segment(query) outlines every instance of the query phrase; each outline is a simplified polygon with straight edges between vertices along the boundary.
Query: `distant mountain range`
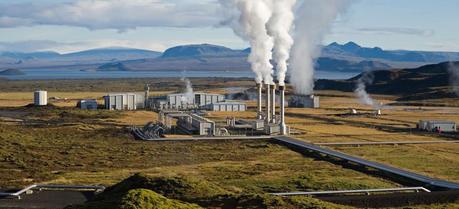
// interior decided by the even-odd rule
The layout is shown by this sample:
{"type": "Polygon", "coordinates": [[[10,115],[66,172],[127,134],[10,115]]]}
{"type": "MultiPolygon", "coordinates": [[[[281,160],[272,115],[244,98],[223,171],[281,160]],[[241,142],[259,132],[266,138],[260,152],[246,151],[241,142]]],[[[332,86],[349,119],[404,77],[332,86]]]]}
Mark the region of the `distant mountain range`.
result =
{"type": "MultiPolygon", "coordinates": [[[[448,69],[453,65],[459,70],[459,62],[446,62],[437,64],[427,65],[418,68],[390,70],[380,70],[371,72],[374,78],[373,82],[366,87],[366,90],[370,93],[392,95],[396,95],[401,96],[399,100],[417,100],[443,98],[456,98],[457,96],[451,86],[451,76],[448,69]]],[[[364,75],[362,73],[355,77],[347,80],[329,80],[321,79],[316,82],[316,90],[335,90],[351,92],[355,90],[357,81],[364,75]]]]}
{"type": "MultiPolygon", "coordinates": [[[[125,48],[107,48],[90,50],[67,54],[61,54],[53,52],[42,52],[24,53],[6,52],[0,53],[0,69],[14,68],[18,69],[31,68],[64,68],[86,70],[103,70],[107,71],[120,70],[145,71],[164,70],[200,70],[233,71],[246,71],[251,69],[246,57],[250,52],[250,48],[238,50],[231,49],[227,47],[207,44],[187,45],[173,47],[162,52],[125,48]]],[[[433,52],[398,50],[384,50],[378,47],[370,48],[360,46],[353,42],[343,44],[333,43],[323,47],[322,54],[316,61],[316,69],[320,71],[349,72],[359,72],[371,70],[384,70],[398,68],[410,68],[452,60],[459,60],[459,52],[433,52]]]]}

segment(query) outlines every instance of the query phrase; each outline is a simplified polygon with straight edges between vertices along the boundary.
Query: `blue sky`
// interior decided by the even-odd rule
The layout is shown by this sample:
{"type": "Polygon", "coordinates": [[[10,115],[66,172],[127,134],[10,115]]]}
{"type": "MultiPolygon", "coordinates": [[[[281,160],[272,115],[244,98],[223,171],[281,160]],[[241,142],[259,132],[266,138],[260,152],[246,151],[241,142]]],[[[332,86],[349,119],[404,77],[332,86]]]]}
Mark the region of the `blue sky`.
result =
{"type": "MultiPolygon", "coordinates": [[[[233,34],[232,30],[223,26],[216,26],[222,19],[219,15],[218,3],[212,0],[68,0],[0,0],[0,51],[5,50],[21,51],[52,50],[63,52],[69,52],[92,48],[115,46],[142,48],[160,51],[175,45],[198,43],[207,43],[223,45],[233,48],[245,48],[249,45],[233,34]]],[[[330,29],[330,33],[325,36],[324,44],[336,41],[342,43],[352,41],[365,46],[377,46],[387,49],[401,49],[447,51],[459,51],[459,30],[457,20],[459,20],[459,0],[357,0],[345,15],[336,20],[330,29]]]]}

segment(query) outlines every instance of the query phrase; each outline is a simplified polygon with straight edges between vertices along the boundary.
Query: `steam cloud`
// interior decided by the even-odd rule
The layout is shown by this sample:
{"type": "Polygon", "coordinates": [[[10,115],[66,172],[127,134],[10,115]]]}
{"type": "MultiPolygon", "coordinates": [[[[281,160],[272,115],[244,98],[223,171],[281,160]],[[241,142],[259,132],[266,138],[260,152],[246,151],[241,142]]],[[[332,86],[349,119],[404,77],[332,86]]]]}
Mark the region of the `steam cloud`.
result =
{"type": "Polygon", "coordinates": [[[305,95],[312,94],[314,85],[314,60],[319,56],[320,50],[319,46],[333,21],[349,7],[354,0],[304,0],[298,11],[298,15],[295,21],[295,30],[294,39],[295,45],[292,50],[290,81],[294,87],[295,93],[305,95]]]}
{"type": "Polygon", "coordinates": [[[264,80],[265,84],[273,84],[273,79],[272,75],[273,67],[270,61],[272,57],[272,50],[274,46],[273,39],[272,37],[268,35],[266,26],[272,14],[270,6],[270,0],[220,0],[221,5],[226,9],[233,12],[235,8],[237,11],[231,15],[233,19],[237,19],[237,23],[230,23],[235,33],[242,38],[249,41],[251,48],[251,52],[248,59],[249,63],[251,63],[251,67],[256,76],[256,82],[260,83],[264,80]]]}
{"type": "Polygon", "coordinates": [[[458,63],[450,62],[448,68],[448,70],[450,74],[450,83],[453,88],[453,89],[458,97],[459,95],[459,68],[458,63]]]}
{"type": "Polygon", "coordinates": [[[371,96],[367,93],[366,88],[366,86],[373,83],[374,75],[370,72],[366,72],[362,74],[362,75],[357,81],[356,86],[355,93],[359,99],[362,104],[369,105],[373,107],[375,109],[380,109],[381,105],[371,98],[371,96]]]}
{"type": "Polygon", "coordinates": [[[294,15],[293,8],[296,4],[296,0],[271,0],[271,4],[273,13],[270,19],[267,24],[267,28],[269,35],[274,38],[274,60],[277,66],[277,76],[280,86],[284,86],[288,66],[287,62],[290,57],[290,51],[294,41],[290,33],[294,19],[294,15]]]}
{"type": "Polygon", "coordinates": [[[188,78],[182,77],[181,79],[185,84],[185,95],[181,98],[182,102],[182,103],[191,104],[193,100],[194,95],[192,86],[191,82],[188,78]]]}

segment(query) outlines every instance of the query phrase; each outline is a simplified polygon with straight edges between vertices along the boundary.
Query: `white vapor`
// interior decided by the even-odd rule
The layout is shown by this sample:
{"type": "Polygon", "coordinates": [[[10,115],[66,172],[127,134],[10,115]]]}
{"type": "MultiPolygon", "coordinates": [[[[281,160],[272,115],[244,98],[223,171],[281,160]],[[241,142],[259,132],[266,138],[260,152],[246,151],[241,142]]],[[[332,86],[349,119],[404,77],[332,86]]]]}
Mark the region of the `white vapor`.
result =
{"type": "Polygon", "coordinates": [[[374,77],[373,73],[371,72],[364,72],[361,76],[357,81],[356,86],[355,93],[359,99],[362,104],[369,105],[373,107],[375,109],[380,109],[381,105],[371,98],[371,96],[367,93],[366,88],[366,86],[373,83],[374,77]]]}
{"type": "Polygon", "coordinates": [[[452,87],[455,93],[459,96],[459,63],[451,62],[449,62],[448,65],[448,69],[450,76],[450,84],[452,87]]]}
{"type": "Polygon", "coordinates": [[[290,57],[290,51],[292,46],[294,42],[292,37],[290,33],[295,16],[294,15],[293,8],[296,3],[296,0],[271,0],[271,4],[273,13],[270,19],[267,24],[267,28],[269,35],[274,38],[274,60],[276,64],[277,72],[277,77],[280,86],[284,86],[288,66],[287,62],[290,57]]]}
{"type": "Polygon", "coordinates": [[[292,50],[292,56],[290,60],[290,81],[294,87],[295,93],[305,95],[312,94],[314,85],[314,61],[320,54],[320,46],[323,40],[324,35],[328,32],[330,27],[334,20],[347,9],[354,0],[304,0],[297,12],[298,15],[295,20],[295,29],[294,40],[295,44],[292,50]]]}
{"type": "Polygon", "coordinates": [[[269,0],[220,0],[221,4],[227,12],[232,11],[229,18],[231,19],[228,23],[233,29],[236,34],[242,38],[249,41],[251,48],[251,52],[248,59],[252,69],[256,76],[256,82],[260,84],[263,80],[265,84],[273,84],[273,79],[272,75],[273,67],[270,61],[272,59],[273,39],[268,35],[266,26],[272,14],[269,4],[269,0]]]}
{"type": "Polygon", "coordinates": [[[191,82],[188,78],[182,77],[181,80],[182,81],[185,83],[185,94],[181,99],[183,103],[190,104],[192,103],[194,95],[193,90],[193,88],[191,82]]]}

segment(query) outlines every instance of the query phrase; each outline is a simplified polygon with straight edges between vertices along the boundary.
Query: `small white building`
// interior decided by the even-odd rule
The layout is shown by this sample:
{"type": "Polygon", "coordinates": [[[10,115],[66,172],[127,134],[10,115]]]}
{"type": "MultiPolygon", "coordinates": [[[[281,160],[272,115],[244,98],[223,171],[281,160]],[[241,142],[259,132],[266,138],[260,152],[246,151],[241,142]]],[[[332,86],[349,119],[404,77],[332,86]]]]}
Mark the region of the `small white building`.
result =
{"type": "Polygon", "coordinates": [[[46,106],[48,104],[48,100],[47,91],[43,91],[39,90],[40,91],[35,91],[34,94],[34,105],[37,106],[46,106]]]}
{"type": "Polygon", "coordinates": [[[229,101],[225,102],[220,102],[214,103],[207,105],[207,109],[211,111],[230,112],[239,112],[246,111],[247,109],[247,107],[245,103],[241,102],[232,101],[229,101]]]}
{"type": "Polygon", "coordinates": [[[92,99],[88,99],[84,100],[80,100],[77,104],[77,108],[78,107],[83,110],[97,110],[98,105],[96,100],[92,99]]]}

